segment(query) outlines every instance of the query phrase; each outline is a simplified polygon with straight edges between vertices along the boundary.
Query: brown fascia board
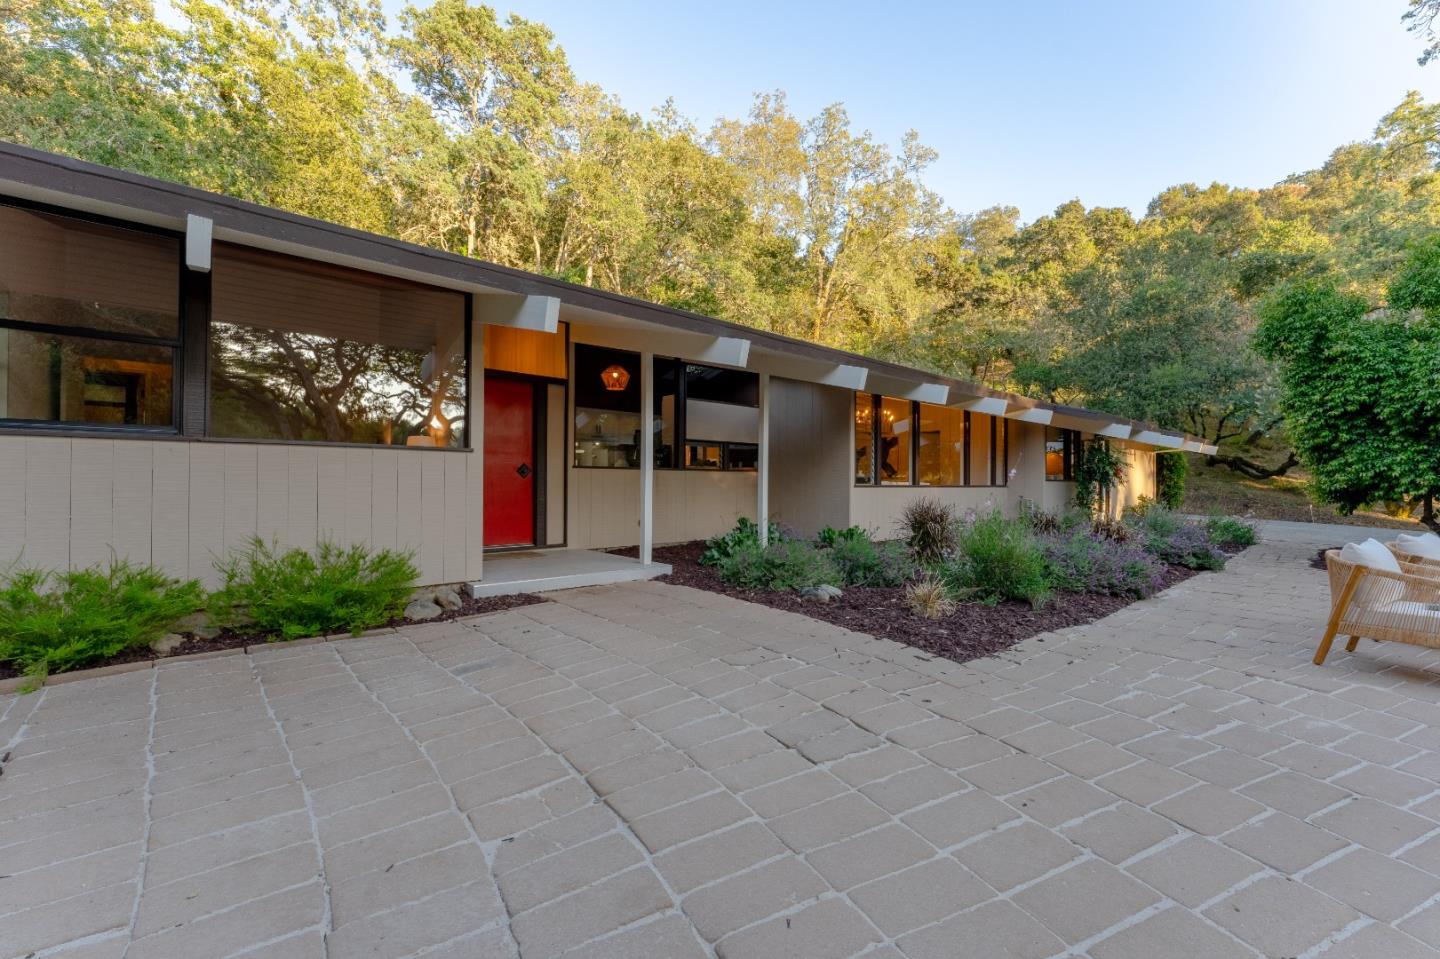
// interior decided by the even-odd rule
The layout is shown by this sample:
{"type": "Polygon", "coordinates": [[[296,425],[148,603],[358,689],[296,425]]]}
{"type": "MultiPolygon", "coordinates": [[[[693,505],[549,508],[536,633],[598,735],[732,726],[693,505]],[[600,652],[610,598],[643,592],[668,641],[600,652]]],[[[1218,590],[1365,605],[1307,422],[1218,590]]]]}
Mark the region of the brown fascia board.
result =
{"type": "Polygon", "coordinates": [[[824,363],[860,366],[873,372],[915,382],[948,386],[953,394],[970,397],[997,397],[1023,407],[1044,406],[1034,399],[898,364],[827,347],[799,339],[374,234],[201,190],[0,140],[0,195],[10,183],[28,188],[22,198],[182,230],[188,214],[209,218],[219,230],[260,238],[286,246],[322,251],[345,259],[362,261],[410,274],[422,274],[466,288],[483,287],[509,293],[555,297],[567,304],[692,333],[748,339],[754,346],[824,363]]]}

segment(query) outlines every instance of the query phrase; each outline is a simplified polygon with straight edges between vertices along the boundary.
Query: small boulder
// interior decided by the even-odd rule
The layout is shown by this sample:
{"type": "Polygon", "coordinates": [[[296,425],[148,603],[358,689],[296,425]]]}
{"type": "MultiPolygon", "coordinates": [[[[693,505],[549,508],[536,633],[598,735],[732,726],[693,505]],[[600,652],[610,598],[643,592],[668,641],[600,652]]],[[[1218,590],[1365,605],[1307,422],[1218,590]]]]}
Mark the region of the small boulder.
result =
{"type": "Polygon", "coordinates": [[[405,618],[414,621],[420,621],[432,619],[442,614],[442,608],[434,602],[427,599],[416,599],[409,603],[405,609],[404,614],[405,618]]]}
{"type": "Polygon", "coordinates": [[[433,602],[446,610],[458,610],[463,604],[462,597],[455,587],[450,585],[445,585],[437,588],[434,592],[433,602]]]}
{"type": "Polygon", "coordinates": [[[800,594],[804,598],[823,603],[827,603],[842,596],[843,592],[837,587],[827,584],[816,585],[800,589],[800,594]]]}
{"type": "Polygon", "coordinates": [[[177,621],[173,627],[176,633],[190,633],[201,639],[212,639],[220,635],[221,630],[206,611],[197,611],[177,621]]]}
{"type": "Polygon", "coordinates": [[[187,641],[188,637],[175,633],[168,633],[151,642],[150,650],[159,656],[165,656],[170,654],[177,648],[187,641]]]}

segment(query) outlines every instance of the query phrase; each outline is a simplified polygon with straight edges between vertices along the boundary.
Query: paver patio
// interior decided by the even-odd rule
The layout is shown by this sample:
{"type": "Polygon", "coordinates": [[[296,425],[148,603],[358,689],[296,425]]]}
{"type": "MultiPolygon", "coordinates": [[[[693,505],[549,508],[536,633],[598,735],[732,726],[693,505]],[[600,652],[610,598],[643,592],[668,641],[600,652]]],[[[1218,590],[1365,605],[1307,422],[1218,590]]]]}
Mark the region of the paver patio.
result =
{"type": "Polygon", "coordinates": [[[184,663],[0,698],[0,742],[13,753],[0,778],[0,955],[83,959],[234,956],[641,957],[1151,957],[1440,957],[1440,655],[1368,642],[1319,669],[1309,663],[1326,604],[1324,575],[1305,566],[1317,546],[1339,542],[1336,530],[1268,523],[1266,541],[1229,565],[1089,626],[1035,638],[997,658],[960,665],[790,614],[653,582],[557,593],[554,603],[393,634],[184,663]]]}

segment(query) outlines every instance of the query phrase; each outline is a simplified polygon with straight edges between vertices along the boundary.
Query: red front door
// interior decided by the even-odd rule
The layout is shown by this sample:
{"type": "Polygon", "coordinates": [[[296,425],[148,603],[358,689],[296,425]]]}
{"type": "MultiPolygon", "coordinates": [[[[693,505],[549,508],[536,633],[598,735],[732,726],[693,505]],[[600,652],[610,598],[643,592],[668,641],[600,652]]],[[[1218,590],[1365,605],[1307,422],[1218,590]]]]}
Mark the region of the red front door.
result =
{"type": "Polygon", "coordinates": [[[534,545],[535,534],[534,387],[528,382],[486,376],[484,387],[484,543],[485,547],[534,545]]]}

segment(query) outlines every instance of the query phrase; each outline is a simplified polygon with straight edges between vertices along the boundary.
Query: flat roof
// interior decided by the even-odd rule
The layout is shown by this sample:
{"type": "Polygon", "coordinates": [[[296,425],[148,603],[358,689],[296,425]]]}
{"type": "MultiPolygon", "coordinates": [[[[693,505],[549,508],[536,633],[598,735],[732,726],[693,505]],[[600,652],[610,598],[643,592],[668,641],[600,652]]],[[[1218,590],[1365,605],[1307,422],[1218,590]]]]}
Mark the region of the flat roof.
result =
{"type": "Polygon", "coordinates": [[[1184,434],[1100,412],[1039,401],[1029,397],[938,374],[695,313],[338,225],[202,190],[0,140],[0,194],[183,232],[189,216],[203,217],[213,222],[214,238],[422,281],[433,285],[478,293],[502,293],[553,297],[566,306],[694,334],[741,339],[765,351],[814,363],[861,368],[886,381],[942,386],[961,400],[1002,399],[1017,413],[1045,410],[1071,419],[1130,426],[1132,434],[1147,432],[1199,447],[1204,443],[1184,434]]]}

